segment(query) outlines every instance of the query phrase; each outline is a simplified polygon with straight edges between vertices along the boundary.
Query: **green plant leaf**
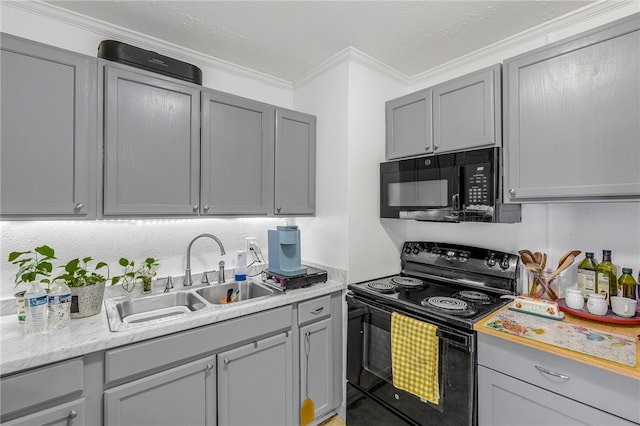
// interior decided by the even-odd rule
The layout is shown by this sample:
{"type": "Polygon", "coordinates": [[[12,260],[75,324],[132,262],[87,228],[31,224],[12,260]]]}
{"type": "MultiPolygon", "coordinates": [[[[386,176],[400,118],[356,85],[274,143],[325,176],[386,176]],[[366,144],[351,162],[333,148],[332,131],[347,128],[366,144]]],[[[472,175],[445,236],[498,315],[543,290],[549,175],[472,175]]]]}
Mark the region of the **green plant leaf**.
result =
{"type": "Polygon", "coordinates": [[[47,258],[55,258],[55,250],[50,247],[46,245],[44,245],[39,247],[35,248],[35,251],[43,256],[47,258]]]}
{"type": "Polygon", "coordinates": [[[95,269],[97,270],[102,268],[104,267],[108,267],[107,263],[103,262],[98,262],[96,265],[95,269]]]}
{"type": "Polygon", "coordinates": [[[119,263],[121,266],[125,267],[129,266],[130,262],[128,259],[124,258],[120,258],[119,263]]]}
{"type": "Polygon", "coordinates": [[[31,253],[28,251],[22,252],[14,251],[9,254],[8,261],[11,262],[15,261],[17,258],[24,254],[31,253]]]}
{"type": "Polygon", "coordinates": [[[73,259],[66,264],[65,267],[65,271],[71,274],[75,273],[78,269],[79,259],[75,258],[77,259],[73,259]]]}
{"type": "Polygon", "coordinates": [[[82,259],[82,262],[86,264],[87,263],[91,261],[92,259],[93,261],[92,257],[86,257],[82,259]]]}

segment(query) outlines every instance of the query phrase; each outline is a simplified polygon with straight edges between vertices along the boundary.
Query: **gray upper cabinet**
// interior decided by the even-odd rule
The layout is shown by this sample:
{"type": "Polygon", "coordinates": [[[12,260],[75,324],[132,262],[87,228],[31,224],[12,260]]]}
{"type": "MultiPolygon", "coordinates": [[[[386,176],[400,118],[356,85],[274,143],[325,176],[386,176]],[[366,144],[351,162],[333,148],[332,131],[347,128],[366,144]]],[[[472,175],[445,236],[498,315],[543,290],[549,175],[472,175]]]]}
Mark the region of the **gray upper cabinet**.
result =
{"type": "Polygon", "coordinates": [[[1,34],[1,105],[2,115],[0,155],[0,213],[3,219],[20,219],[49,218],[83,219],[96,217],[96,184],[94,170],[96,166],[96,59],[16,37],[1,34]]]}
{"type": "Polygon", "coordinates": [[[274,125],[274,107],[263,103],[211,90],[204,90],[202,94],[201,180],[201,215],[241,214],[248,215],[266,215],[271,212],[273,203],[274,125]]]}
{"type": "Polygon", "coordinates": [[[453,151],[479,147],[501,146],[501,89],[500,64],[492,66],[433,87],[433,152],[453,151]]]}
{"type": "Polygon", "coordinates": [[[274,215],[315,215],[316,141],[316,117],[314,116],[280,108],[276,108],[275,168],[274,209],[274,215]]]}
{"type": "Polygon", "coordinates": [[[104,216],[154,216],[195,215],[199,214],[200,96],[200,87],[132,68],[105,62],[104,69],[104,216]]]}
{"type": "Polygon", "coordinates": [[[637,14],[613,23],[510,59],[504,62],[505,100],[506,200],[521,202],[589,200],[637,200],[640,196],[640,142],[640,15],[637,14]]]}
{"type": "Polygon", "coordinates": [[[386,160],[432,153],[433,145],[432,120],[432,89],[426,89],[386,102],[386,160]]]}

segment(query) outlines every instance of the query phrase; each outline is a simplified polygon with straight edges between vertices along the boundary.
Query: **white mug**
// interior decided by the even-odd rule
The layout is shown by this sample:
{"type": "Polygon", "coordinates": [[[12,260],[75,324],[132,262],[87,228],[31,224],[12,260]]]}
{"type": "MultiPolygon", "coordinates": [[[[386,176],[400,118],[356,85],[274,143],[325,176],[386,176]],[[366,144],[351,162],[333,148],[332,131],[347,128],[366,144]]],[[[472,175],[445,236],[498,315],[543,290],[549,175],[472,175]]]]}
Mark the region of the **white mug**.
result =
{"type": "Polygon", "coordinates": [[[582,310],[584,306],[584,299],[582,291],[574,288],[568,288],[566,291],[567,295],[565,301],[567,306],[572,309],[578,310],[582,310]]]}
{"type": "Polygon", "coordinates": [[[608,309],[607,303],[604,295],[599,294],[595,293],[590,293],[587,303],[587,307],[589,312],[595,315],[603,316],[607,313],[608,309]]]}
{"type": "Polygon", "coordinates": [[[635,300],[633,299],[615,296],[613,296],[609,299],[611,300],[612,311],[617,315],[621,317],[631,317],[635,316],[636,312],[637,305],[635,300]]]}

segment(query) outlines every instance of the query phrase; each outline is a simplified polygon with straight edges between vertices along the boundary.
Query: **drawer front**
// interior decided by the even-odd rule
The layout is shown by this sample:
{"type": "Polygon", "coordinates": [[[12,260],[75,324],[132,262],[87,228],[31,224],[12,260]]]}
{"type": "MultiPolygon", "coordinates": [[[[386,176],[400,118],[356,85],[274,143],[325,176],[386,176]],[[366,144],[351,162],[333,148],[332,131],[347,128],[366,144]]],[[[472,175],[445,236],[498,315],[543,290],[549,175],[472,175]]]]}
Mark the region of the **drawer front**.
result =
{"type": "Polygon", "coordinates": [[[46,403],[59,398],[74,394],[80,395],[84,389],[84,363],[82,357],[71,360],[31,370],[4,378],[0,382],[2,416],[21,410],[46,403]]]}
{"type": "Polygon", "coordinates": [[[237,344],[247,340],[253,339],[277,333],[291,328],[292,323],[291,306],[286,306],[262,312],[175,334],[111,350],[105,351],[105,383],[109,386],[125,380],[144,376],[167,366],[174,365],[186,360],[207,354],[228,346],[237,344]]]}
{"type": "Polygon", "coordinates": [[[511,342],[497,337],[478,333],[478,364],[518,379],[589,405],[640,424],[640,409],[638,405],[640,398],[640,381],[579,362],[511,342]]]}
{"type": "Polygon", "coordinates": [[[322,297],[303,302],[298,305],[298,324],[303,325],[315,321],[330,317],[331,313],[330,300],[330,294],[322,297]]]}

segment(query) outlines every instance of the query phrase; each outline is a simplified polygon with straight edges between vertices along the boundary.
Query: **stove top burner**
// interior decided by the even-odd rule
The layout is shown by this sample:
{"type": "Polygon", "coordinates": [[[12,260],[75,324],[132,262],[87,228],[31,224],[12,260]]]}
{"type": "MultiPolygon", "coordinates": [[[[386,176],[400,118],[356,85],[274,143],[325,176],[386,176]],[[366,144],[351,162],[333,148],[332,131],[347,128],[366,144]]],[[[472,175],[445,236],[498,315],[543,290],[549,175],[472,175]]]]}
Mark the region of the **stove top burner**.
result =
{"type": "Polygon", "coordinates": [[[475,302],[483,303],[487,303],[491,302],[491,297],[485,293],[477,291],[471,290],[462,290],[457,293],[457,297],[475,302]]]}
{"type": "Polygon", "coordinates": [[[409,287],[411,288],[416,287],[420,287],[424,285],[424,283],[422,280],[408,277],[393,277],[389,280],[394,284],[404,287],[409,287]]]}
{"type": "Polygon", "coordinates": [[[375,291],[385,294],[393,293],[396,291],[394,285],[388,282],[376,281],[377,282],[372,282],[367,284],[367,287],[375,291]]]}
{"type": "Polygon", "coordinates": [[[421,303],[424,306],[431,306],[446,310],[453,311],[463,311],[468,309],[468,305],[465,301],[458,299],[450,297],[446,297],[434,296],[423,300],[421,303]]]}

